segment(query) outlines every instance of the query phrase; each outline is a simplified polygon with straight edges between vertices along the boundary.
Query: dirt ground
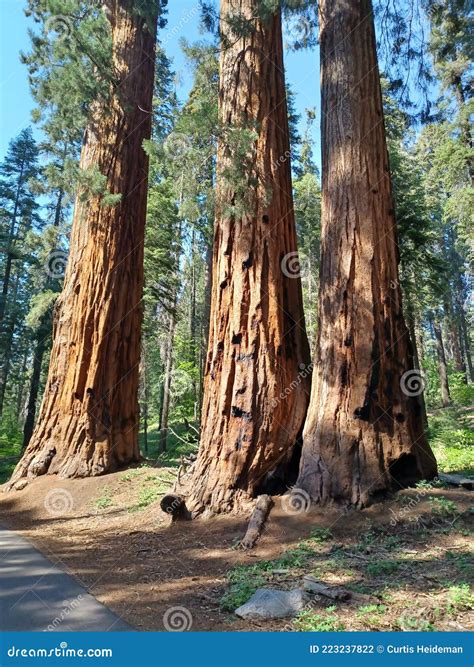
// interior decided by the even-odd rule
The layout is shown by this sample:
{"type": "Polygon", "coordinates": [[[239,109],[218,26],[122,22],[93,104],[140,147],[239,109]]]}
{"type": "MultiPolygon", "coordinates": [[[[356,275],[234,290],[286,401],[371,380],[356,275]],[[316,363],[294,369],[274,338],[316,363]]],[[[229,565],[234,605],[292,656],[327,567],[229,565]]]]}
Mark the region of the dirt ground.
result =
{"type": "Polygon", "coordinates": [[[0,525],[19,531],[49,558],[72,575],[97,598],[138,630],[163,630],[163,616],[171,607],[185,607],[192,615],[192,630],[238,631],[251,630],[343,629],[352,630],[424,629],[463,630],[473,628],[472,608],[464,588],[473,570],[469,550],[472,539],[472,492],[454,488],[429,487],[405,490],[393,498],[362,511],[345,513],[336,508],[295,512],[277,499],[257,548],[247,553],[236,546],[246,531],[247,518],[231,516],[172,524],[158,503],[173,477],[172,469],[144,466],[98,478],[69,480],[46,475],[33,481],[23,490],[0,494],[0,525]],[[302,574],[311,573],[325,583],[346,586],[352,591],[351,601],[334,605],[328,600],[315,595],[309,611],[302,614],[302,621],[247,622],[237,618],[222,600],[229,592],[229,573],[237,570],[246,585],[262,583],[268,587],[291,588],[301,585],[302,574]]]}

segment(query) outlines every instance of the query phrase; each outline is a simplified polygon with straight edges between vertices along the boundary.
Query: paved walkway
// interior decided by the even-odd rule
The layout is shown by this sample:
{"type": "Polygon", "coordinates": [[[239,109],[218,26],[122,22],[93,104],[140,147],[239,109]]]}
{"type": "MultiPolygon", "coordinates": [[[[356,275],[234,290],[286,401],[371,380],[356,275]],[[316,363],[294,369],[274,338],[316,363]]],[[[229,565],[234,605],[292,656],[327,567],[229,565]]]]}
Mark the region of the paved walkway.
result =
{"type": "Polygon", "coordinates": [[[0,528],[0,631],[130,631],[134,629],[100,603],[71,577],[45,557],[25,539],[14,532],[0,528]]]}

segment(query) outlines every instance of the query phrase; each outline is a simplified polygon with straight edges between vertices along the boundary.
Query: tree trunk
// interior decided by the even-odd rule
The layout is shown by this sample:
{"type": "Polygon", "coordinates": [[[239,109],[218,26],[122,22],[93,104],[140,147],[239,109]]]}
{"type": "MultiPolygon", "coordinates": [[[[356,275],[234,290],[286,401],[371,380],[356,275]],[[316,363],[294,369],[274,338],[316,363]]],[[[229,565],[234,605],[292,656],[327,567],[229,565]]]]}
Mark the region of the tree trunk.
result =
{"type": "Polygon", "coordinates": [[[104,4],[111,27],[115,82],[107,106],[95,107],[85,137],[81,157],[82,170],[96,166],[107,178],[107,192],[122,196],[115,206],[105,205],[99,195],[77,198],[70,241],[70,255],[63,289],[56,306],[50,367],[39,419],[29,445],[12,478],[55,472],[64,477],[78,477],[101,474],[140,458],[138,443],[138,398],[144,230],[146,207],[148,161],[142,145],[144,139],[149,138],[151,129],[156,19],[141,16],[129,0],[107,0],[104,4]]]}
{"type": "MultiPolygon", "coordinates": [[[[418,348],[416,329],[417,329],[416,322],[416,318],[412,302],[408,296],[406,302],[407,325],[413,354],[413,369],[420,371],[420,382],[421,384],[422,370],[418,348]]],[[[424,391],[419,394],[419,398],[422,408],[422,415],[424,428],[428,429],[428,420],[426,410],[426,405],[424,391]]]]}
{"type": "Polygon", "coordinates": [[[20,279],[20,273],[16,274],[12,296],[13,310],[10,317],[3,321],[4,334],[2,342],[3,352],[2,367],[0,373],[0,417],[3,413],[6,390],[11,366],[13,346],[15,331],[18,321],[18,313],[16,309],[16,303],[20,279]]]}
{"type": "Polygon", "coordinates": [[[21,367],[19,371],[18,384],[18,388],[16,400],[15,419],[19,425],[23,420],[22,416],[22,412],[24,404],[25,376],[27,369],[27,365],[29,357],[29,350],[28,348],[23,351],[21,367]]]}
{"type": "Polygon", "coordinates": [[[170,393],[172,378],[173,349],[174,335],[176,323],[176,317],[174,309],[177,305],[174,302],[172,311],[170,314],[170,323],[166,348],[164,364],[163,397],[160,418],[160,432],[159,447],[158,451],[162,453],[167,451],[168,423],[171,394],[170,393]]]}
{"type": "Polygon", "coordinates": [[[242,11],[253,31],[245,37],[227,33],[229,44],[221,50],[219,111],[221,121],[230,135],[253,128],[255,132],[247,161],[233,158],[232,142],[225,134],[218,147],[217,168],[217,198],[213,253],[213,269],[209,342],[205,370],[201,442],[188,507],[198,514],[205,508],[218,512],[236,510],[265,489],[269,480],[279,476],[284,482],[307,409],[310,368],[309,348],[305,331],[300,276],[294,270],[297,249],[290,168],[289,155],[288,121],[284,79],[281,22],[278,11],[264,21],[257,16],[262,4],[256,0],[221,0],[221,30],[228,33],[228,14],[242,11]],[[232,179],[227,175],[238,168],[242,169],[241,178],[232,179]],[[247,198],[242,206],[242,192],[247,198]]]}
{"type": "Polygon", "coordinates": [[[18,212],[20,193],[23,185],[24,163],[23,159],[21,166],[15,198],[14,208],[11,221],[8,239],[8,246],[6,256],[5,269],[3,281],[2,292],[0,296],[0,332],[3,324],[5,313],[11,274],[13,257],[11,251],[11,247],[15,237],[15,229],[18,212]]]}
{"type": "Polygon", "coordinates": [[[25,450],[28,445],[32,435],[33,431],[36,412],[36,407],[39,388],[40,384],[42,364],[48,336],[41,335],[36,344],[33,359],[33,367],[32,371],[25,423],[24,425],[22,450],[25,450]]]}
{"type": "Polygon", "coordinates": [[[149,400],[148,379],[147,366],[148,362],[147,355],[147,349],[144,339],[142,343],[142,348],[140,368],[140,414],[143,431],[143,450],[147,458],[148,455],[148,418],[149,400]]]}
{"type": "Polygon", "coordinates": [[[442,407],[446,407],[449,406],[451,402],[446,359],[444,346],[441,328],[439,322],[436,320],[432,320],[433,331],[435,336],[439,371],[442,407]]]}
{"type": "Polygon", "coordinates": [[[466,366],[463,358],[462,351],[459,328],[456,315],[454,309],[450,304],[446,304],[445,310],[446,312],[446,323],[450,344],[454,366],[456,371],[463,374],[463,381],[467,384],[466,366]]]}
{"type": "Polygon", "coordinates": [[[209,339],[210,310],[211,304],[212,282],[212,258],[213,254],[211,241],[206,243],[205,266],[205,276],[204,299],[202,322],[202,330],[200,350],[200,371],[199,394],[199,421],[201,421],[202,413],[203,390],[206,356],[209,339]]]}
{"type": "Polygon", "coordinates": [[[466,319],[463,302],[461,294],[462,284],[460,277],[458,277],[458,295],[457,300],[460,331],[460,337],[462,344],[466,365],[468,381],[474,382],[474,370],[471,353],[471,342],[468,328],[466,323],[466,319]]]}
{"type": "Polygon", "coordinates": [[[402,310],[398,273],[397,242],[371,1],[322,0],[319,4],[321,63],[323,173],[322,194],[322,249],[320,279],[317,369],[314,374],[310,406],[304,432],[302,457],[297,485],[315,501],[323,502],[331,500],[358,507],[366,505],[379,494],[436,474],[435,459],[427,443],[423,425],[424,417],[419,395],[408,386],[406,372],[420,373],[414,369],[412,349],[402,310]]]}

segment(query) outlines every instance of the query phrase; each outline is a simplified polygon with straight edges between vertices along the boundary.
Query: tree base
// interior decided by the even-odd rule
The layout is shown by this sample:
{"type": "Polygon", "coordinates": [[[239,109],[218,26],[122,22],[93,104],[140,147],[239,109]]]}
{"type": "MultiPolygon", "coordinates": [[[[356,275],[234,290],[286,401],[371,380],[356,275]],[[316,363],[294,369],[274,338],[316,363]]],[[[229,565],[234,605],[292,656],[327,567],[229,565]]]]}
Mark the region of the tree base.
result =
{"type": "Polygon", "coordinates": [[[81,478],[101,475],[114,472],[132,463],[138,463],[141,459],[136,437],[135,429],[129,429],[121,432],[115,433],[113,438],[109,436],[100,441],[89,438],[87,425],[76,428],[72,433],[59,429],[47,439],[41,438],[42,434],[34,436],[18,464],[6,488],[7,492],[22,478],[31,479],[47,474],[55,474],[60,478],[81,478]]]}

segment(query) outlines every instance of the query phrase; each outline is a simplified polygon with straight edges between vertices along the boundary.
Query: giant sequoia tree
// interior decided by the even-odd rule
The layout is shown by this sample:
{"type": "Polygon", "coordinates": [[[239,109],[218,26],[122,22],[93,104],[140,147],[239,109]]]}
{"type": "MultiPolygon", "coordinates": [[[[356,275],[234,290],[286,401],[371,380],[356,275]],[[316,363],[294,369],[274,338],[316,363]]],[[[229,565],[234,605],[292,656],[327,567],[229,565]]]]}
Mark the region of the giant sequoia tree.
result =
{"type": "Polygon", "coordinates": [[[141,142],[150,136],[153,84],[157,3],[147,3],[149,11],[145,12],[145,3],[140,3],[140,10],[132,0],[107,0],[103,3],[110,25],[112,44],[113,75],[108,102],[95,104],[84,140],[80,166],[86,172],[97,168],[105,179],[104,193],[77,197],[70,242],[70,254],[63,290],[56,305],[53,346],[46,387],[38,422],[30,442],[12,477],[13,484],[19,477],[50,473],[71,476],[97,475],[139,458],[138,439],[138,406],[137,401],[140,343],[141,301],[143,277],[143,250],[148,164],[141,142]]]}
{"type": "Polygon", "coordinates": [[[265,486],[271,473],[282,472],[290,461],[295,443],[302,428],[308,401],[307,391],[309,350],[305,332],[300,278],[290,272],[297,252],[289,157],[288,121],[283,68],[281,21],[279,12],[258,15],[264,3],[253,0],[221,0],[221,32],[224,47],[221,52],[219,112],[222,129],[217,168],[218,191],[214,241],[213,274],[209,343],[205,371],[201,440],[189,508],[197,512],[207,506],[216,511],[226,511],[238,507],[265,486]],[[244,34],[232,26],[246,22],[248,28],[244,34]]]}
{"type": "Polygon", "coordinates": [[[371,0],[322,0],[319,4],[322,102],[322,202],[321,261],[317,363],[306,425],[298,485],[309,493],[312,499],[323,502],[332,499],[356,506],[364,506],[376,494],[436,474],[436,464],[424,434],[422,406],[415,389],[404,374],[413,369],[412,350],[403,314],[398,276],[398,252],[372,12],[371,0]]]}

